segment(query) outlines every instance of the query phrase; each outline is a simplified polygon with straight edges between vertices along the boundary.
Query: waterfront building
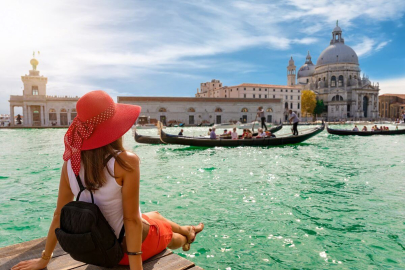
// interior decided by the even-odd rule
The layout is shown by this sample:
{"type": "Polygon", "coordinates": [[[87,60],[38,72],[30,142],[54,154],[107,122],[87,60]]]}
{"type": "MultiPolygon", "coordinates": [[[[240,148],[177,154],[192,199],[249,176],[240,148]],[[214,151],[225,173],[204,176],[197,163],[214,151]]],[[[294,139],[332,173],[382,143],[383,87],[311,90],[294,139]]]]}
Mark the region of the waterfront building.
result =
{"type": "MultiPolygon", "coordinates": [[[[14,107],[22,107],[24,119],[23,126],[29,127],[54,126],[68,126],[76,115],[76,103],[79,97],[57,96],[48,96],[46,92],[46,85],[49,78],[42,76],[37,68],[39,62],[35,57],[29,62],[32,66],[32,70],[29,70],[29,74],[21,77],[23,84],[23,95],[11,95],[9,100],[10,104],[10,119],[14,120],[14,107]]],[[[11,126],[15,126],[15,121],[11,121],[11,126]]]]}
{"type": "Polygon", "coordinates": [[[352,48],[346,45],[342,34],[342,30],[336,22],[336,26],[332,32],[332,38],[329,45],[319,56],[315,66],[313,63],[309,51],[305,63],[300,68],[297,74],[297,85],[304,89],[308,89],[313,91],[317,94],[317,98],[324,101],[326,112],[322,115],[329,120],[340,119],[352,119],[352,118],[369,120],[376,119],[379,115],[378,111],[379,107],[378,104],[379,84],[372,83],[366,75],[361,76],[361,71],[357,54],[352,48]]]}
{"type": "MultiPolygon", "coordinates": [[[[260,100],[265,103],[275,99],[278,99],[282,104],[282,108],[279,113],[284,122],[288,120],[288,110],[291,109],[298,112],[300,116],[301,100],[301,88],[296,86],[282,85],[262,84],[244,83],[234,86],[222,86],[222,83],[218,80],[213,79],[211,82],[201,83],[200,89],[197,89],[196,98],[219,98],[223,99],[232,98],[240,99],[241,104],[248,99],[255,99],[260,100]]],[[[288,81],[289,79],[292,71],[288,70],[288,81]]],[[[279,118],[276,119],[278,122],[279,118]]]]}
{"type": "Polygon", "coordinates": [[[379,108],[380,116],[381,118],[390,119],[395,119],[399,118],[402,119],[402,113],[405,112],[405,94],[384,94],[379,96],[379,108]]]}
{"type": "Polygon", "coordinates": [[[249,98],[244,99],[238,98],[206,98],[184,97],[146,97],[124,96],[119,96],[117,99],[118,103],[133,104],[141,106],[142,110],[137,122],[142,124],[151,123],[156,123],[158,120],[167,125],[171,123],[184,123],[188,125],[207,124],[216,123],[245,122],[249,122],[255,120],[258,107],[260,106],[264,107],[266,120],[271,123],[281,121],[283,116],[281,99],[275,98],[265,100],[261,99],[249,98]]]}

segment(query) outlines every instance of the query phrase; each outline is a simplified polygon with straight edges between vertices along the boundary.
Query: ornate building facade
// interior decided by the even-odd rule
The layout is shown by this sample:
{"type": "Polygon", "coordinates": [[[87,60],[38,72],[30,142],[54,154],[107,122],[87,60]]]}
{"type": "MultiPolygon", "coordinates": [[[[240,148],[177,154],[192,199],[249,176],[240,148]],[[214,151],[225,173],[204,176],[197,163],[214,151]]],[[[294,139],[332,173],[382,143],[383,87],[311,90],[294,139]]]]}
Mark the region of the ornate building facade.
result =
{"type": "MultiPolygon", "coordinates": [[[[35,57],[29,62],[32,66],[32,70],[30,70],[28,75],[21,76],[22,81],[24,86],[23,91],[23,95],[11,95],[9,100],[10,106],[10,119],[14,119],[14,107],[22,107],[23,111],[23,126],[28,127],[61,126],[65,126],[67,127],[76,116],[76,111],[75,107],[79,97],[70,97],[66,96],[62,97],[58,96],[48,96],[46,92],[47,77],[41,76],[37,67],[39,63],[35,57]]],[[[11,121],[11,126],[15,125],[14,121],[11,121]]]]}
{"type": "Polygon", "coordinates": [[[368,77],[359,75],[361,71],[357,54],[352,48],[346,45],[340,28],[337,23],[332,32],[332,38],[329,46],[319,55],[315,66],[308,51],[305,63],[300,68],[297,74],[297,85],[304,89],[308,89],[313,91],[317,94],[317,98],[324,101],[326,110],[324,115],[328,120],[341,119],[377,119],[379,115],[378,99],[379,89],[379,84],[371,83],[368,77]]]}
{"type": "Polygon", "coordinates": [[[379,96],[379,109],[380,117],[386,119],[398,119],[396,118],[403,119],[402,115],[405,111],[405,94],[384,94],[379,96]]]}

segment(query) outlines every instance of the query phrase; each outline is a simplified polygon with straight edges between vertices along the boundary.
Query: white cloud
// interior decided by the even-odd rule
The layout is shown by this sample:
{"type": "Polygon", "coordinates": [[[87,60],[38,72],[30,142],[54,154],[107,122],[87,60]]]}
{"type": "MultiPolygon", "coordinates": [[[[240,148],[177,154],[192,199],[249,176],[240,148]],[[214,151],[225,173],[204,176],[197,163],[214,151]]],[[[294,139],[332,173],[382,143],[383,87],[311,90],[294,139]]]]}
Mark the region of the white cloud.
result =
{"type": "Polygon", "coordinates": [[[358,56],[363,56],[368,54],[371,53],[374,48],[375,42],[376,44],[375,40],[371,39],[367,37],[364,37],[362,41],[353,47],[358,56]]]}
{"type": "Polygon", "coordinates": [[[379,43],[375,49],[375,51],[379,51],[383,48],[389,43],[391,42],[391,40],[387,40],[389,41],[386,41],[379,43]]]}

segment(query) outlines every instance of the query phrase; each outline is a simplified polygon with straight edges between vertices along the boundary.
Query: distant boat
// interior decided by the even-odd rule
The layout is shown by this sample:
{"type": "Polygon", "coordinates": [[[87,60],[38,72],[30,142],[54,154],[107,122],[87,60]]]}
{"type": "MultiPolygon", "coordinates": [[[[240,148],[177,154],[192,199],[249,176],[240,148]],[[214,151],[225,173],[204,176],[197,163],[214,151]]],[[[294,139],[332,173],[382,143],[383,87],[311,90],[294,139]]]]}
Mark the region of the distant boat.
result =
{"type": "Polygon", "coordinates": [[[348,135],[368,136],[377,135],[398,135],[405,134],[405,129],[395,130],[387,130],[367,131],[356,131],[340,129],[332,129],[328,127],[327,128],[328,133],[336,135],[343,135],[341,136],[348,135]]]}

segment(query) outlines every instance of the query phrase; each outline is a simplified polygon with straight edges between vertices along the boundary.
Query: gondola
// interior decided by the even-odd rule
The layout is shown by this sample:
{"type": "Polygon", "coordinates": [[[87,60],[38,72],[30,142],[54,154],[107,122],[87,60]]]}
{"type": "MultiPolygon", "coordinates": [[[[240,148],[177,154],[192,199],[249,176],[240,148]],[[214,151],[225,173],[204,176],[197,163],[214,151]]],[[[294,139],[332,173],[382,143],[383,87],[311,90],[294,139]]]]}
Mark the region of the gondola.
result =
{"type": "Polygon", "coordinates": [[[377,135],[396,135],[405,134],[405,129],[395,130],[388,130],[380,131],[382,130],[372,131],[357,131],[338,129],[332,129],[328,127],[327,128],[327,132],[331,134],[338,135],[346,136],[349,135],[368,136],[377,135]]]}
{"type": "Polygon", "coordinates": [[[219,146],[226,147],[249,146],[275,146],[300,143],[318,134],[323,131],[325,126],[323,125],[311,129],[311,131],[301,135],[295,136],[290,135],[282,137],[270,138],[237,139],[237,140],[218,138],[220,139],[211,139],[203,137],[200,138],[183,136],[183,137],[167,134],[162,130],[160,130],[161,134],[161,140],[168,144],[174,144],[191,146],[204,147],[214,147],[219,146]]]}
{"type": "MultiPolygon", "coordinates": [[[[152,144],[163,144],[159,136],[146,136],[138,134],[135,130],[135,141],[139,143],[152,144]]],[[[274,133],[282,129],[282,125],[280,125],[268,130],[272,133],[274,133]]],[[[253,136],[256,136],[257,134],[258,133],[254,133],[253,136]]],[[[221,137],[221,138],[226,139],[225,137],[221,137]]],[[[176,136],[176,135],[170,135],[172,136],[176,136]]],[[[181,136],[177,136],[178,137],[183,137],[181,136]]]]}

